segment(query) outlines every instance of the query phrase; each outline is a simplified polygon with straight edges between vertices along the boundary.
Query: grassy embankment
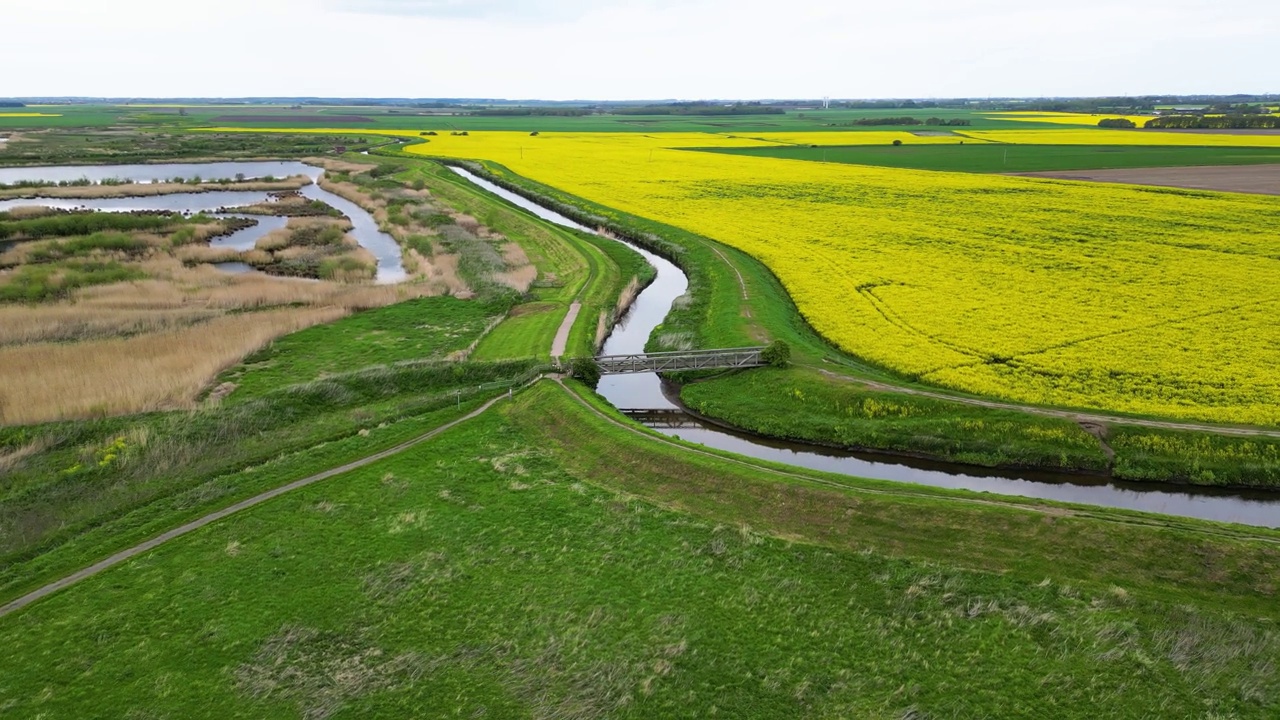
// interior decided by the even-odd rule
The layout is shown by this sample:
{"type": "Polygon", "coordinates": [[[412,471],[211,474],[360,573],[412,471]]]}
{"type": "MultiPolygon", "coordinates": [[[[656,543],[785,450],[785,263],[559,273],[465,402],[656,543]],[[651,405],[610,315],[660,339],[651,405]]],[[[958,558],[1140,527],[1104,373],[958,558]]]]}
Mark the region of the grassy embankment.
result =
{"type": "Polygon", "coordinates": [[[379,451],[445,422],[500,389],[479,390],[479,384],[523,378],[534,366],[530,361],[451,363],[442,359],[473,344],[495,316],[484,305],[450,298],[428,298],[365,312],[285,338],[226,375],[217,394],[231,393],[220,403],[206,403],[192,411],[0,428],[0,457],[4,470],[0,496],[0,598],[8,599],[192,518],[280,484],[379,451]],[[389,333],[401,339],[388,344],[389,333]]]}
{"type": "Polygon", "coordinates": [[[841,353],[823,340],[809,327],[779,282],[763,265],[744,253],[676,228],[600,206],[515,175],[498,165],[484,165],[491,178],[536,198],[587,224],[605,225],[678,263],[690,277],[688,301],[681,301],[650,339],[650,350],[692,347],[733,347],[783,340],[792,346],[795,367],[781,374],[785,381],[771,384],[718,379],[699,386],[701,402],[716,396],[714,416],[748,430],[843,447],[854,437],[859,447],[933,456],[982,465],[1032,466],[1079,471],[1107,471],[1107,456],[1114,453],[1109,472],[1125,479],[1271,487],[1280,482],[1280,440],[1267,437],[1211,436],[1203,433],[1145,428],[1118,423],[1104,428],[1104,442],[1069,420],[981,407],[969,404],[868,391],[860,382],[870,380],[919,389],[932,389],[841,353]],[[847,416],[827,415],[823,423],[803,419],[816,408],[783,389],[814,383],[835,393],[826,403],[834,407],[889,400],[912,411],[910,423],[892,415],[862,418],[854,435],[840,425],[847,416]],[[799,425],[786,429],[762,416],[766,407],[769,415],[794,417],[799,425]],[[815,373],[820,369],[844,382],[835,386],[815,373]],[[735,392],[746,387],[765,395],[735,392]]]}
{"type": "Polygon", "coordinates": [[[1280,163],[1280,148],[1260,148],[1097,145],[1025,145],[973,143],[958,145],[850,146],[814,147],[707,148],[706,152],[824,162],[846,163],[926,170],[990,173],[1000,173],[1162,167],[1280,163]]]}
{"type": "Polygon", "coordinates": [[[549,358],[552,339],[574,301],[580,303],[579,319],[571,330],[566,349],[566,356],[592,355],[619,309],[619,296],[636,290],[651,281],[654,272],[640,256],[621,245],[590,234],[570,230],[542,220],[483,191],[437,163],[416,159],[407,163],[407,170],[398,177],[411,182],[418,178],[430,179],[433,195],[489,227],[501,227],[507,238],[518,244],[540,274],[509,318],[479,343],[474,356],[478,359],[499,359],[521,357],[549,358]]]}
{"type": "Polygon", "coordinates": [[[1272,532],[1250,541],[1210,524],[1175,521],[1161,530],[1125,513],[999,502],[973,495],[811,474],[791,474],[711,456],[603,419],[556,385],[545,382],[505,406],[401,455],[273,501],[192,534],[0,621],[0,642],[11,649],[0,704],[14,717],[160,715],[393,717],[425,711],[465,716],[652,717],[1095,717],[1100,706],[1113,716],[1272,717],[1277,710],[1275,579],[1280,559],[1272,532]]]}

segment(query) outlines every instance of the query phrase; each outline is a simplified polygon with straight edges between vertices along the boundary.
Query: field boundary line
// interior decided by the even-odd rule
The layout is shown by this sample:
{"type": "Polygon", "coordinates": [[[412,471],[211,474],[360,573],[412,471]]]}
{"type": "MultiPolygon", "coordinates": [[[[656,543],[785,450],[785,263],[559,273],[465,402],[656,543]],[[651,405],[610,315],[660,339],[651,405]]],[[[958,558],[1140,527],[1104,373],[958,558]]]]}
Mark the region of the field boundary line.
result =
{"type": "Polygon", "coordinates": [[[390,448],[345,464],[289,483],[256,495],[167,531],[150,539],[114,554],[100,561],[28,593],[0,607],[0,619],[46,597],[173,540],[225,518],[290,492],[369,465],[408,450],[482,414],[504,398],[499,395],[468,414],[390,448]]]}
{"type": "Polygon", "coordinates": [[[1030,414],[1067,419],[1076,422],[1090,422],[1111,425],[1126,425],[1171,430],[1200,432],[1210,434],[1246,437],[1265,437],[1280,438],[1280,430],[1255,427],[1236,427],[1167,420],[1145,419],[1103,414],[1090,411],[1047,408],[1010,402],[967,397],[844,375],[815,365],[800,365],[818,371],[828,377],[845,382],[860,384],[873,391],[891,392],[952,402],[991,409],[1024,412],[1030,414]]]}

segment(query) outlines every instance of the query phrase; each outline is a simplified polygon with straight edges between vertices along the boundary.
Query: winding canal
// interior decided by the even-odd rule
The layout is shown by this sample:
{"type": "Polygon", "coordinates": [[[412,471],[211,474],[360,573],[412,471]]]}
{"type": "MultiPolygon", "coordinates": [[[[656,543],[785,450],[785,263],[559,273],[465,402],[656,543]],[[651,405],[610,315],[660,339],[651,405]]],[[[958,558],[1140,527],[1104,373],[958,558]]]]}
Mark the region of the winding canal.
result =
{"type": "MultiPolygon", "coordinates": [[[[188,181],[198,178],[208,181],[242,176],[246,179],[283,178],[300,175],[308,176],[313,182],[298,191],[309,199],[320,200],[340,211],[352,221],[353,229],[349,234],[377,259],[376,282],[393,283],[406,279],[399,245],[392,237],[379,229],[374,218],[356,204],[322,188],[318,184],[324,170],[301,162],[265,161],[257,162],[183,163],[94,166],[44,166],[0,168],[0,183],[38,182],[45,183],[87,181],[96,185],[108,180],[124,180],[143,185],[176,178],[188,181]]],[[[0,211],[22,206],[40,206],[61,209],[87,209],[112,212],[159,211],[214,214],[219,217],[248,217],[234,214],[234,208],[268,202],[270,197],[267,191],[212,191],[148,196],[83,199],[79,198],[31,198],[0,200],[0,211]]],[[[247,250],[269,231],[286,226],[287,218],[268,216],[252,216],[258,224],[211,242],[211,246],[247,250]]]]}
{"type": "MultiPolygon", "coordinates": [[[[614,406],[664,434],[746,456],[830,473],[940,487],[1118,508],[1272,528],[1280,527],[1280,493],[1126,482],[1064,473],[1002,470],[952,463],[917,460],[879,453],[849,452],[763,438],[711,425],[683,412],[674,388],[666,386],[656,374],[604,376],[597,390],[614,406]]],[[[657,270],[656,280],[638,296],[630,311],[619,321],[603,347],[603,354],[641,353],[652,331],[663,321],[673,302],[688,290],[687,277],[675,264],[642,248],[620,240],[647,259],[657,270]]],[[[595,231],[459,167],[450,169],[478,186],[552,223],[589,232],[595,231]]]]}

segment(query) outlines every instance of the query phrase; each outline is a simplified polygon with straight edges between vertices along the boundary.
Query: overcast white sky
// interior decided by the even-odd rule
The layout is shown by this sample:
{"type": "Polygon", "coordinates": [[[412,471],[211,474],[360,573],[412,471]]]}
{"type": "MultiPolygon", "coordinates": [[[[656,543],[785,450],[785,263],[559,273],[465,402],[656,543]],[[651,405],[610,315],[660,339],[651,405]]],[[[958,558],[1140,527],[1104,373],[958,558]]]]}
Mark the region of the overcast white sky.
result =
{"type": "Polygon", "coordinates": [[[0,5],[0,96],[206,96],[471,97],[578,99],[1027,96],[1186,93],[1280,92],[1280,2],[1269,0],[921,0],[907,3],[830,0],[220,0],[201,2],[170,0],[1,0],[0,5]]]}

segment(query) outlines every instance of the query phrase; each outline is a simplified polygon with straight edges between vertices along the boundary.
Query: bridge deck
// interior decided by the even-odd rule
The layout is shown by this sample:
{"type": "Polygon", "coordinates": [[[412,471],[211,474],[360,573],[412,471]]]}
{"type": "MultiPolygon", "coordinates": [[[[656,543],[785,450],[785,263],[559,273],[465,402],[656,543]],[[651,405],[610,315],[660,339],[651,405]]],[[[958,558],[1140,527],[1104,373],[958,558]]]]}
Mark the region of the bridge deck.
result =
{"type": "Polygon", "coordinates": [[[762,347],[739,348],[631,354],[627,355],[600,356],[595,359],[602,374],[615,374],[661,372],[759,367],[768,364],[761,359],[762,347]]]}

